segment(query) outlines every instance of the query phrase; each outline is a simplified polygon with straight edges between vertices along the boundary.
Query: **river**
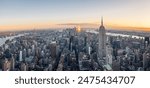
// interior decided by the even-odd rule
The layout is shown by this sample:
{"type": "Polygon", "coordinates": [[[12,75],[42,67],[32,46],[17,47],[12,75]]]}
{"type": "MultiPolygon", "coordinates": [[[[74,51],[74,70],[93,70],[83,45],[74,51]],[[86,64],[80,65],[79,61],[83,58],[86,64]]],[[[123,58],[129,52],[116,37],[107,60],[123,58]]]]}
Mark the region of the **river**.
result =
{"type": "Polygon", "coordinates": [[[5,45],[5,43],[8,39],[11,40],[17,37],[24,36],[26,34],[21,34],[13,36],[12,36],[1,38],[0,39],[0,45],[1,47],[4,43],[5,45]]]}

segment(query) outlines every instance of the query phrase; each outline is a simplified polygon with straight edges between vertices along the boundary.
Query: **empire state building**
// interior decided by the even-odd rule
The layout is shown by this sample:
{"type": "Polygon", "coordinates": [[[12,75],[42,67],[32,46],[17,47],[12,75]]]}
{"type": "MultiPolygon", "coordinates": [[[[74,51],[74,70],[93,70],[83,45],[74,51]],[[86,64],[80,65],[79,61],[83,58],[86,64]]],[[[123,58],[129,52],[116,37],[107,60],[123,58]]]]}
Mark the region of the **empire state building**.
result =
{"type": "Polygon", "coordinates": [[[106,57],[106,34],[105,27],[103,25],[103,18],[101,18],[101,26],[99,28],[99,34],[98,38],[99,36],[98,41],[99,42],[98,49],[98,57],[101,61],[103,58],[104,57],[106,57]]]}

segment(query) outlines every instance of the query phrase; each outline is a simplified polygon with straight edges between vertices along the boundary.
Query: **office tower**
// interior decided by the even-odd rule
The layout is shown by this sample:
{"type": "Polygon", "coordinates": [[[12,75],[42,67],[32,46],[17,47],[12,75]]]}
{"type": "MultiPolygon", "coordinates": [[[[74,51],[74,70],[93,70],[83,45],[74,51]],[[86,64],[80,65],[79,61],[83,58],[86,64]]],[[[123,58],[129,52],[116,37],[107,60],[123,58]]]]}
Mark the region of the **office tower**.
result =
{"type": "Polygon", "coordinates": [[[51,42],[50,46],[51,56],[53,59],[56,58],[56,41],[52,41],[54,42],[51,42]]]}
{"type": "Polygon", "coordinates": [[[32,54],[34,57],[35,53],[35,45],[32,45],[32,54]]]}
{"type": "Polygon", "coordinates": [[[104,59],[102,58],[106,56],[106,34],[105,27],[103,25],[103,18],[101,18],[101,25],[99,29],[99,33],[98,42],[99,42],[98,49],[98,58],[100,59],[104,59]]]}
{"type": "Polygon", "coordinates": [[[28,57],[31,56],[32,51],[29,47],[28,52],[28,57]]]}
{"type": "Polygon", "coordinates": [[[120,64],[119,60],[114,60],[112,63],[112,67],[113,71],[120,71],[120,64]]]}
{"type": "Polygon", "coordinates": [[[144,47],[147,48],[150,42],[150,41],[149,37],[145,37],[144,40],[144,47]]]}
{"type": "Polygon", "coordinates": [[[116,40],[112,42],[112,45],[113,49],[120,49],[121,47],[121,41],[120,40],[116,40]]]}
{"type": "Polygon", "coordinates": [[[3,60],[3,59],[1,59],[2,58],[3,58],[3,55],[1,51],[0,50],[0,71],[2,70],[3,60]]]}
{"type": "Polygon", "coordinates": [[[145,52],[144,54],[143,52],[143,67],[146,71],[146,68],[148,68],[150,60],[150,53],[145,52]]]}
{"type": "Polygon", "coordinates": [[[144,44],[146,41],[149,45],[150,41],[150,38],[149,37],[145,37],[144,40],[144,44]]]}
{"type": "Polygon", "coordinates": [[[63,71],[64,65],[63,67],[65,56],[65,54],[63,54],[60,56],[60,60],[57,68],[57,71],[63,71]]]}
{"type": "Polygon", "coordinates": [[[84,45],[86,48],[87,42],[87,36],[85,36],[84,39],[84,45]]]}
{"type": "Polygon", "coordinates": [[[11,65],[10,61],[6,58],[4,60],[3,67],[3,71],[10,71],[11,67],[11,65]]]}
{"type": "Polygon", "coordinates": [[[9,45],[8,44],[4,44],[4,48],[6,51],[9,47],[9,45]]]}
{"type": "Polygon", "coordinates": [[[22,59],[23,57],[24,61],[27,55],[26,49],[24,49],[22,55],[22,59]]]}
{"type": "Polygon", "coordinates": [[[72,35],[69,39],[69,50],[72,51],[73,41],[74,37],[72,35]]]}
{"type": "Polygon", "coordinates": [[[22,58],[22,51],[20,51],[19,54],[19,61],[20,61],[24,60],[22,58]]]}
{"type": "Polygon", "coordinates": [[[27,71],[28,69],[28,64],[25,63],[21,63],[21,71],[27,71]]]}
{"type": "Polygon", "coordinates": [[[9,49],[6,49],[4,52],[4,57],[8,59],[12,58],[12,54],[9,49]]]}
{"type": "Polygon", "coordinates": [[[109,45],[107,45],[106,50],[106,60],[105,60],[107,64],[108,64],[112,66],[112,62],[113,54],[112,56],[113,50],[113,48],[109,45]]]}
{"type": "Polygon", "coordinates": [[[13,56],[10,61],[11,65],[11,70],[14,71],[15,67],[15,58],[13,56]]]}
{"type": "Polygon", "coordinates": [[[91,55],[91,48],[92,47],[88,46],[88,54],[91,55]]]}
{"type": "Polygon", "coordinates": [[[45,53],[42,49],[41,53],[41,57],[44,57],[45,55],[45,53]]]}

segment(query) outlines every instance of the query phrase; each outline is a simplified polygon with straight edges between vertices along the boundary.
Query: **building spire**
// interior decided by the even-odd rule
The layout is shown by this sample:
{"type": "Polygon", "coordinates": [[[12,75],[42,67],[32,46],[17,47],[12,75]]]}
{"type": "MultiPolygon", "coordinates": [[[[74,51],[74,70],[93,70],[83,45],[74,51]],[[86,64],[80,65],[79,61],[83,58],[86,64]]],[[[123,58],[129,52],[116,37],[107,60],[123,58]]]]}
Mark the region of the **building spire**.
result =
{"type": "Polygon", "coordinates": [[[101,17],[101,26],[103,26],[103,17],[101,17]]]}

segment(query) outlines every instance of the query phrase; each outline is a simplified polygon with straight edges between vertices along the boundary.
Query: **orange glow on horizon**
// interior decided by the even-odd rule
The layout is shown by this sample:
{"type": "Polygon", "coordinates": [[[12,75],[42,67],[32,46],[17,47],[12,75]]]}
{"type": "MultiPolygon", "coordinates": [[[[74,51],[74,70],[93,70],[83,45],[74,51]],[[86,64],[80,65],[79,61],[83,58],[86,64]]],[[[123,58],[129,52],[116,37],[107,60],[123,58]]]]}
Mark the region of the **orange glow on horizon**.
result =
{"type": "MultiPolygon", "coordinates": [[[[18,24],[14,25],[16,24],[8,25],[0,25],[0,31],[12,31],[21,30],[25,30],[40,29],[55,28],[65,28],[77,26],[79,32],[80,31],[81,31],[80,27],[83,28],[99,28],[100,24],[101,23],[96,22],[90,23],[71,23],[59,24],[47,22],[43,23],[34,23],[22,24],[18,24]]],[[[143,31],[150,31],[150,27],[145,27],[141,26],[137,25],[139,26],[135,26],[133,25],[134,26],[128,25],[131,23],[125,23],[127,24],[123,23],[121,25],[121,23],[119,24],[111,22],[107,22],[105,23],[104,21],[104,25],[106,29],[114,29],[127,30],[131,30],[136,31],[134,30],[143,31]]]]}
{"type": "Polygon", "coordinates": [[[79,25],[77,28],[77,31],[78,33],[81,32],[81,29],[79,25]]]}

